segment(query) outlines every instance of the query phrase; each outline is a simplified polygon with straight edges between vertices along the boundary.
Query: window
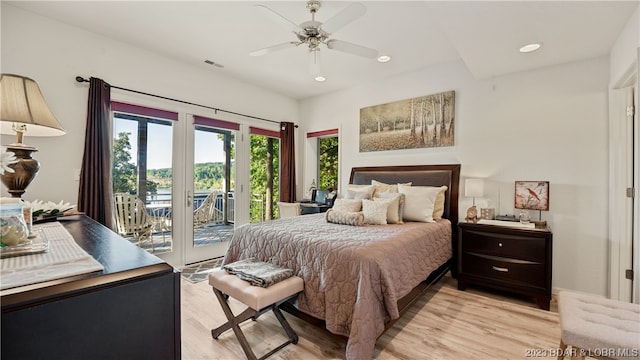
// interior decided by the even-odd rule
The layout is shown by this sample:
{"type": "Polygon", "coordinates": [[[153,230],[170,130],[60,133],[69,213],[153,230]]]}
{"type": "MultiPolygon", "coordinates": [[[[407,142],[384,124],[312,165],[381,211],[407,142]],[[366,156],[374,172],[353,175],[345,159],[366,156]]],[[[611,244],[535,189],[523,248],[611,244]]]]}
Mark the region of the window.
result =
{"type": "Polygon", "coordinates": [[[338,186],[338,136],[318,138],[318,188],[328,190],[335,190],[338,186]]]}
{"type": "Polygon", "coordinates": [[[327,190],[333,190],[337,189],[338,183],[339,157],[339,146],[338,129],[329,129],[331,130],[326,130],[307,133],[307,138],[317,138],[317,152],[318,156],[317,161],[318,168],[317,171],[317,178],[318,180],[316,184],[317,188],[327,190]]]}
{"type": "Polygon", "coordinates": [[[250,127],[250,192],[251,196],[250,203],[250,222],[258,222],[278,218],[278,209],[276,205],[279,198],[279,150],[280,144],[278,132],[252,127],[250,127]]]}
{"type": "Polygon", "coordinates": [[[154,200],[162,200],[163,196],[170,200],[172,184],[172,122],[167,120],[155,119],[120,113],[114,113],[113,168],[113,187],[114,193],[124,193],[137,194],[142,199],[147,201],[154,200]]]}

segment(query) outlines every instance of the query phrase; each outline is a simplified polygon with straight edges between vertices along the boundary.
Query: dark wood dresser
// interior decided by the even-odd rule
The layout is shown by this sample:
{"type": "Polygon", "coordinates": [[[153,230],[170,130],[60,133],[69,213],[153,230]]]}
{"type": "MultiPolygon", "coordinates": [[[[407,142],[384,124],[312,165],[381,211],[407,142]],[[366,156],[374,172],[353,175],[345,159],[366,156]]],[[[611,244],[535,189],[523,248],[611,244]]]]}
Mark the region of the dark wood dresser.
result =
{"type": "Polygon", "coordinates": [[[458,290],[465,290],[468,284],[475,284],[505,291],[517,293],[534,298],[541,309],[549,310],[551,295],[552,273],[552,233],[549,228],[539,229],[527,229],[503,226],[467,223],[459,223],[457,255],[458,265],[458,290]]]}
{"type": "Polygon", "coordinates": [[[1,294],[1,343],[0,358],[7,359],[181,359],[180,276],[178,271],[160,259],[135,246],[100,224],[85,216],[74,216],[60,221],[81,247],[103,265],[104,271],[3,290],[1,294]]]}

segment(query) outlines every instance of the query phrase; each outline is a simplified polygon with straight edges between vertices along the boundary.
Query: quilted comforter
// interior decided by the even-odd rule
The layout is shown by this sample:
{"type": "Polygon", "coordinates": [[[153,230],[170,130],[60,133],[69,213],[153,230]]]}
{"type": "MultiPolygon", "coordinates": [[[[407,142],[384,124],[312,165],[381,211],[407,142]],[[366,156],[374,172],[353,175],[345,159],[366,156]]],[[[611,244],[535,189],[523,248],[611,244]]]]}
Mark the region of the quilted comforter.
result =
{"type": "Polygon", "coordinates": [[[251,257],[291,269],[305,281],[304,290],[298,297],[296,305],[300,310],[326,322],[326,327],[330,332],[348,337],[346,352],[347,359],[371,359],[377,337],[384,331],[386,321],[399,318],[397,301],[407,294],[433,271],[446,262],[452,256],[451,241],[451,224],[446,218],[434,223],[407,222],[401,225],[376,225],[354,226],[327,223],[323,214],[314,214],[240,226],[235,232],[224,260],[225,264],[251,257]]]}

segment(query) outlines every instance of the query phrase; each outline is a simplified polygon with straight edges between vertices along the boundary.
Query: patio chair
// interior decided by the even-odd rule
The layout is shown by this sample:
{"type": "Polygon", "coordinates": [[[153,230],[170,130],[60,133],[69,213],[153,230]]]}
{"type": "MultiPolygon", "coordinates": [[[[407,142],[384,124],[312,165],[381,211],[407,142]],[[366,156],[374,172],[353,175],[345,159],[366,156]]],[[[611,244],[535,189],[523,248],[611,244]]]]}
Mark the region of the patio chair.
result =
{"type": "Polygon", "coordinates": [[[172,228],[172,206],[169,202],[169,204],[154,204],[147,206],[147,213],[151,215],[152,223],[154,224],[152,232],[157,233],[159,232],[162,236],[163,242],[163,246],[167,245],[166,233],[171,232],[172,228]]]}
{"type": "Polygon", "coordinates": [[[211,191],[198,208],[194,210],[194,226],[201,226],[211,224],[213,223],[218,224],[224,223],[224,204],[222,203],[224,194],[222,191],[211,191]],[[218,198],[221,202],[219,206],[216,206],[218,198]]]}
{"type": "Polygon", "coordinates": [[[151,241],[152,251],[155,251],[152,234],[155,224],[152,218],[148,214],[144,203],[137,196],[125,193],[116,193],[114,196],[115,212],[117,232],[124,237],[133,237],[138,243],[139,248],[144,241],[151,241]]]}

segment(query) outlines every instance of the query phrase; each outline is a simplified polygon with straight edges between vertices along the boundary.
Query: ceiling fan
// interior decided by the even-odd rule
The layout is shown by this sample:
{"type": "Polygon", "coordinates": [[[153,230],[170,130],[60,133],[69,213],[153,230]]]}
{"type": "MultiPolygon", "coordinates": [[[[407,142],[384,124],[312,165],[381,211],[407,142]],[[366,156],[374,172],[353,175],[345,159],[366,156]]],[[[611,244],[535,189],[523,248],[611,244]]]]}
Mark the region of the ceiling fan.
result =
{"type": "Polygon", "coordinates": [[[321,6],[320,0],[308,0],[306,6],[311,14],[311,21],[307,21],[298,25],[275,11],[264,5],[254,5],[261,9],[273,20],[293,32],[298,40],[283,43],[257,50],[250,53],[251,56],[260,56],[287,48],[296,47],[304,44],[308,46],[311,60],[310,65],[310,72],[314,75],[320,74],[320,45],[323,44],[329,49],[335,50],[367,58],[376,58],[378,55],[378,51],[367,47],[331,38],[331,35],[349,23],[365,14],[366,10],[365,6],[359,3],[352,3],[334,16],[323,23],[315,20],[315,15],[321,6]]]}

